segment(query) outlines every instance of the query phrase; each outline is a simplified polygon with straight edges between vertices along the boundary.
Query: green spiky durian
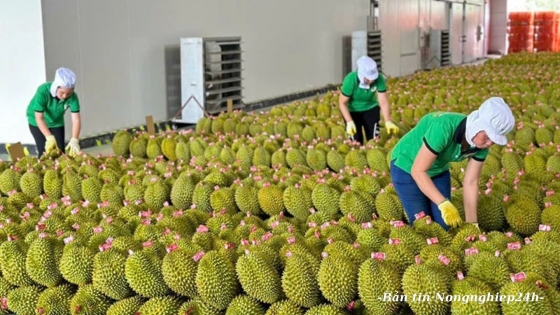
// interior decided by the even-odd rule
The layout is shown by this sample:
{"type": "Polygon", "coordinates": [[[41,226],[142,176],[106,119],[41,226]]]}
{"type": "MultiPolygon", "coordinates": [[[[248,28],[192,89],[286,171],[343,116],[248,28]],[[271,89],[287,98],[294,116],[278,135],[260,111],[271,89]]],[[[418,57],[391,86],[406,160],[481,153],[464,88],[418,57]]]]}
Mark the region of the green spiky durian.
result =
{"type": "Polygon", "coordinates": [[[282,287],[281,278],[277,271],[267,258],[263,252],[255,251],[257,252],[251,252],[238,258],[236,265],[236,273],[243,290],[250,296],[262,302],[269,304],[273,304],[282,298],[282,287]]]}
{"type": "Polygon", "coordinates": [[[216,251],[210,251],[201,258],[198,264],[197,274],[195,279],[199,295],[208,305],[219,310],[225,310],[229,304],[238,293],[239,289],[239,284],[236,275],[234,265],[224,256],[216,251]]]}
{"type": "Polygon", "coordinates": [[[135,296],[120,300],[112,304],[107,311],[106,315],[135,315],[143,304],[145,303],[146,299],[140,296],[135,296]]]}

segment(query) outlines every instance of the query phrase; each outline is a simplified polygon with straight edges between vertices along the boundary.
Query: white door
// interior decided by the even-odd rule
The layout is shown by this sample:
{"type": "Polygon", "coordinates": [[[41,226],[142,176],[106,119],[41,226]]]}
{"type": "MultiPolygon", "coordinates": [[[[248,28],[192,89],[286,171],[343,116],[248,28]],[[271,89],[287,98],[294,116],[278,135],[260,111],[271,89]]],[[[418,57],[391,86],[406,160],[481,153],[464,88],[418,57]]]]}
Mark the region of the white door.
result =
{"type": "Polygon", "coordinates": [[[464,48],[464,63],[472,62],[483,56],[484,44],[482,33],[483,29],[483,15],[482,17],[483,7],[480,5],[466,4],[465,7],[466,27],[465,31],[466,38],[466,42],[464,48]]]}
{"type": "Polygon", "coordinates": [[[463,13],[464,4],[460,3],[450,3],[451,7],[450,13],[451,21],[450,28],[451,61],[453,65],[457,65],[463,63],[463,46],[464,42],[463,25],[463,13]]]}
{"type": "Polygon", "coordinates": [[[399,17],[400,41],[400,67],[401,69],[400,74],[404,76],[412,74],[419,69],[419,62],[418,39],[419,35],[418,31],[419,17],[418,13],[419,11],[419,1],[413,1],[401,0],[399,3],[398,13],[399,17]]]}

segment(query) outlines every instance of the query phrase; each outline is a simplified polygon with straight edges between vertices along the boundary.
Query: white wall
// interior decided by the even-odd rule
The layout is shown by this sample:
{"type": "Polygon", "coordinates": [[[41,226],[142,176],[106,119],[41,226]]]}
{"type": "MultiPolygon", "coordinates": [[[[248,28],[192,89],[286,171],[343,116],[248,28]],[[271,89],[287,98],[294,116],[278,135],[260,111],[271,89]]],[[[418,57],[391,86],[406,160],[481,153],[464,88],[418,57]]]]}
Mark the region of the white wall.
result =
{"type": "Polygon", "coordinates": [[[508,9],[508,0],[490,0],[490,37],[489,52],[493,52],[497,53],[506,54],[507,52],[507,31],[508,9]]]}
{"type": "Polygon", "coordinates": [[[38,86],[46,81],[41,10],[41,0],[0,0],[0,123],[2,127],[0,134],[0,143],[14,143],[19,141],[25,144],[35,143],[29,131],[26,115],[26,109],[38,86]]]}
{"type": "Polygon", "coordinates": [[[241,36],[243,43],[244,94],[246,103],[324,86],[330,83],[340,83],[342,76],[342,38],[355,30],[364,28],[369,10],[369,0],[285,0],[281,1],[263,0],[157,0],[86,0],[43,0],[43,12],[47,74],[51,76],[57,68],[63,65],[73,69],[78,77],[76,90],[82,102],[83,136],[143,124],[145,115],[153,115],[155,120],[167,120],[164,51],[164,45],[178,44],[180,37],[199,36],[206,37],[221,36],[241,36]]]}
{"type": "Polygon", "coordinates": [[[422,50],[426,48],[420,47],[420,33],[418,27],[424,32],[428,32],[430,28],[440,30],[449,28],[448,18],[445,3],[431,0],[380,0],[379,9],[379,27],[382,31],[383,37],[383,56],[384,72],[388,75],[395,77],[409,75],[422,68],[422,50]]]}

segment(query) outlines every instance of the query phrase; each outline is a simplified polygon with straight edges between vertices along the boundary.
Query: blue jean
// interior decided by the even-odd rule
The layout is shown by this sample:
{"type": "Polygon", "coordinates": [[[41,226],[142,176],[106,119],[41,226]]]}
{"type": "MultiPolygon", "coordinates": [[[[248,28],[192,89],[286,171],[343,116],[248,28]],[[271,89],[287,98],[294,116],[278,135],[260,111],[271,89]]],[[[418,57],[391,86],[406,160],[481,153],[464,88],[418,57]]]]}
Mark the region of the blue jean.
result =
{"type": "MultiPolygon", "coordinates": [[[[415,215],[423,211],[425,215],[429,215],[433,221],[441,225],[446,230],[450,229],[445,223],[442,217],[441,212],[437,206],[422,192],[411,175],[393,164],[395,160],[392,160],[390,169],[392,181],[398,196],[401,201],[409,220],[411,226],[416,219],[415,215]]],[[[451,193],[451,185],[450,172],[446,171],[431,178],[433,181],[436,187],[444,197],[450,199],[451,193]]]]}

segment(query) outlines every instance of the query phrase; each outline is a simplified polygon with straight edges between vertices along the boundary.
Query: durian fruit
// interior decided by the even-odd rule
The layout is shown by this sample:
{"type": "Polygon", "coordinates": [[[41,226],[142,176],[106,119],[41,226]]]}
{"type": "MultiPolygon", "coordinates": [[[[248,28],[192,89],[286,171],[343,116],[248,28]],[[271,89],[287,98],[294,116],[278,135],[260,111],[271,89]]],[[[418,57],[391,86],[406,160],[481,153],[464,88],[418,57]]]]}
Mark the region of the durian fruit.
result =
{"type": "Polygon", "coordinates": [[[174,249],[170,249],[163,259],[161,268],[164,282],[174,293],[187,297],[194,298],[197,296],[196,278],[197,264],[187,250],[181,247],[174,249]]]}
{"type": "Polygon", "coordinates": [[[508,298],[501,302],[501,310],[503,315],[524,314],[542,314],[551,315],[555,313],[550,300],[546,298],[546,294],[536,281],[529,281],[529,279],[524,279],[522,280],[508,281],[500,288],[499,293],[501,295],[508,298]]]}
{"type": "Polygon", "coordinates": [[[30,286],[35,284],[35,283],[28,274],[26,270],[26,259],[29,246],[22,239],[14,240],[10,238],[0,245],[0,266],[4,279],[11,284],[17,286],[30,286]]]}
{"type": "Polygon", "coordinates": [[[312,307],[304,314],[307,315],[349,315],[349,313],[345,310],[337,307],[333,305],[326,304],[323,304],[312,307]]]}
{"type": "Polygon", "coordinates": [[[40,296],[43,290],[40,286],[33,285],[29,286],[21,286],[9,292],[7,296],[7,308],[11,311],[17,314],[28,315],[32,315],[36,314],[36,306],[40,296]]]}
{"type": "Polygon", "coordinates": [[[365,261],[360,265],[358,276],[358,286],[359,296],[361,300],[370,312],[377,314],[395,314],[403,303],[402,298],[403,294],[401,284],[401,277],[397,270],[394,269],[389,262],[385,260],[385,253],[379,252],[372,252],[372,258],[365,261]]]}
{"type": "Polygon", "coordinates": [[[46,287],[53,287],[59,284],[63,279],[58,267],[63,251],[63,245],[62,241],[51,236],[41,233],[38,238],[32,242],[27,253],[25,265],[27,273],[35,282],[46,287]]]}
{"type": "Polygon", "coordinates": [[[161,260],[154,253],[147,250],[143,250],[141,251],[131,251],[125,263],[125,276],[130,288],[143,297],[150,298],[161,297],[167,295],[170,291],[163,278],[161,267],[161,260]]]}
{"type": "Polygon", "coordinates": [[[107,311],[106,315],[133,315],[137,314],[141,306],[145,303],[146,299],[140,296],[132,296],[134,297],[127,298],[117,301],[110,306],[107,311]]]}
{"type": "Polygon", "coordinates": [[[344,307],[354,300],[358,293],[358,265],[351,259],[343,255],[332,254],[334,255],[325,254],[322,259],[317,277],[317,281],[322,294],[329,302],[338,307],[344,307]]]}
{"type": "Polygon", "coordinates": [[[242,288],[249,296],[263,303],[272,304],[280,300],[283,296],[281,277],[273,265],[270,257],[264,251],[253,251],[247,250],[246,254],[239,257],[236,264],[236,273],[242,288]]]}
{"type": "Polygon", "coordinates": [[[404,273],[402,279],[402,289],[404,294],[407,298],[407,303],[415,314],[447,314],[450,309],[450,302],[444,300],[438,299],[438,296],[451,294],[451,284],[440,269],[428,264],[420,263],[422,264],[413,264],[408,267],[404,273]],[[414,298],[416,293],[416,298],[414,298]]]}
{"type": "Polygon", "coordinates": [[[91,282],[93,271],[94,258],[96,254],[94,250],[78,242],[72,240],[64,246],[63,253],[60,260],[59,269],[62,276],[68,282],[78,285],[83,285],[91,282]]]}
{"type": "Polygon", "coordinates": [[[112,299],[119,300],[132,296],[133,296],[133,292],[128,283],[125,272],[125,265],[127,258],[125,254],[111,248],[107,250],[99,252],[95,255],[94,260],[92,280],[92,284],[96,291],[112,299]]]}
{"type": "Polygon", "coordinates": [[[87,285],[80,286],[77,291],[73,296],[70,301],[70,314],[74,315],[83,314],[91,314],[100,315],[105,314],[111,305],[111,300],[100,292],[96,290],[92,284],[85,284],[87,285]]]}
{"type": "Polygon", "coordinates": [[[215,251],[209,251],[202,257],[198,263],[198,268],[195,281],[197,286],[198,293],[202,300],[210,306],[218,310],[225,310],[229,304],[239,292],[239,284],[236,275],[234,265],[223,255],[215,251]]]}
{"type": "Polygon", "coordinates": [[[118,156],[126,156],[129,154],[130,150],[130,146],[133,139],[132,135],[126,130],[121,130],[116,133],[111,142],[113,152],[118,156]]]}
{"type": "Polygon", "coordinates": [[[174,315],[178,314],[181,306],[181,300],[175,297],[171,296],[162,296],[160,297],[155,297],[150,299],[140,306],[137,312],[138,314],[147,315],[174,315]]]}
{"type": "Polygon", "coordinates": [[[317,276],[318,272],[318,264],[307,256],[300,252],[287,251],[285,254],[286,256],[286,262],[284,271],[282,277],[282,288],[287,298],[299,306],[307,308],[310,308],[319,304],[321,293],[318,284],[317,276]]]}
{"type": "Polygon", "coordinates": [[[487,297],[495,295],[493,290],[489,285],[477,278],[469,276],[465,277],[460,273],[459,279],[452,282],[452,289],[453,299],[451,303],[450,313],[460,315],[500,315],[501,313],[499,299],[487,297]]]}
{"type": "Polygon", "coordinates": [[[304,315],[304,309],[288,299],[283,299],[285,300],[279,301],[277,302],[269,306],[269,307],[265,315],[289,315],[287,314],[294,315],[304,315]]]}
{"type": "Polygon", "coordinates": [[[258,301],[251,297],[247,295],[238,295],[232,300],[227,309],[225,313],[227,315],[265,315],[266,310],[263,304],[259,303],[258,301]]]}
{"type": "Polygon", "coordinates": [[[37,314],[61,315],[66,314],[70,314],[70,303],[71,299],[75,292],[75,288],[69,284],[63,284],[58,286],[45,289],[39,296],[36,305],[36,310],[37,314]]]}

